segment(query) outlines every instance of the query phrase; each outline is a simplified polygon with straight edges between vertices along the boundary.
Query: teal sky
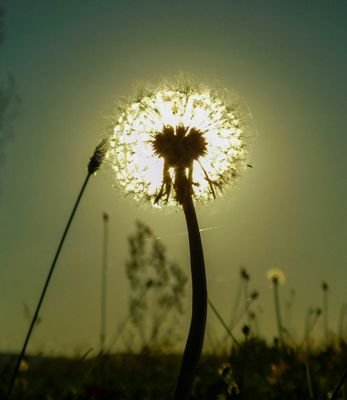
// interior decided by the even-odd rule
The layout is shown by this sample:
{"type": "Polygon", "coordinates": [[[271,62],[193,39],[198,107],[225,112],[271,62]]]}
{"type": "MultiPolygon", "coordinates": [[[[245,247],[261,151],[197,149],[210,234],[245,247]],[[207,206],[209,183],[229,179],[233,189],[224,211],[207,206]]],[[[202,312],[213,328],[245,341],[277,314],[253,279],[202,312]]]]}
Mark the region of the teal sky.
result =
{"type": "MultiPolygon", "coordinates": [[[[245,266],[251,275],[250,287],[259,291],[260,333],[269,339],[276,333],[271,289],[265,271],[274,266],[280,267],[287,275],[287,284],[281,288],[283,306],[293,288],[296,292],[292,314],[293,336],[302,338],[304,315],[308,306],[322,306],[322,280],[329,283],[329,327],[336,333],[341,306],[347,302],[346,251],[347,225],[347,133],[347,50],[346,2],[340,1],[188,1],[34,0],[9,0],[2,3],[5,8],[5,39],[0,49],[0,75],[14,74],[17,92],[23,99],[19,113],[13,122],[14,139],[2,149],[6,159],[0,171],[0,350],[18,349],[29,326],[23,311],[23,303],[34,309],[65,223],[86,173],[86,164],[97,142],[108,133],[105,118],[112,114],[120,99],[132,93],[137,83],[169,78],[182,71],[207,84],[214,84],[235,90],[251,110],[256,128],[250,144],[250,160],[253,166],[223,198],[197,209],[201,228],[214,228],[203,233],[210,298],[228,320],[239,278],[240,265],[245,266]]],[[[127,314],[128,287],[124,265],[127,254],[127,237],[134,229],[135,218],[149,224],[167,247],[170,258],[177,261],[189,274],[189,258],[184,218],[180,210],[168,215],[139,207],[134,201],[124,200],[113,184],[112,171],[107,165],[90,182],[66,242],[41,313],[42,321],[35,333],[29,349],[60,352],[83,351],[98,344],[102,223],[102,211],[110,214],[111,242],[109,256],[109,335],[127,314]]],[[[210,312],[208,325],[211,335],[221,336],[221,329],[210,312]]],[[[317,337],[323,333],[321,321],[316,328],[317,337]]]]}

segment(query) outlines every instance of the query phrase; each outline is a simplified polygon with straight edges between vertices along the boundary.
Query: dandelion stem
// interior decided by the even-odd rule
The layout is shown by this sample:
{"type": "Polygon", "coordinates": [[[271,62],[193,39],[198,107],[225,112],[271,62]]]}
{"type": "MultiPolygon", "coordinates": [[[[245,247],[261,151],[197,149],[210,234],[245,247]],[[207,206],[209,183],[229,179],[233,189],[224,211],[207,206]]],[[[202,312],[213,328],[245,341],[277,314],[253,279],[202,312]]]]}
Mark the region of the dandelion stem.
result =
{"type": "Polygon", "coordinates": [[[329,336],[328,321],[328,295],[327,290],[324,290],[323,293],[323,308],[324,326],[324,335],[326,343],[327,345],[328,343],[329,336]]]}
{"type": "Polygon", "coordinates": [[[278,289],[279,283],[277,279],[273,279],[274,289],[274,298],[276,317],[278,330],[279,340],[282,347],[283,347],[284,343],[283,338],[283,330],[281,317],[279,299],[279,293],[278,289]]]}
{"type": "Polygon", "coordinates": [[[202,350],[206,323],[207,309],[207,289],[203,251],[199,228],[192,197],[187,195],[182,203],[187,225],[189,241],[192,281],[192,313],[190,329],[182,361],[174,396],[174,400],[185,400],[189,399],[193,383],[194,376],[200,357],[202,350]]]}

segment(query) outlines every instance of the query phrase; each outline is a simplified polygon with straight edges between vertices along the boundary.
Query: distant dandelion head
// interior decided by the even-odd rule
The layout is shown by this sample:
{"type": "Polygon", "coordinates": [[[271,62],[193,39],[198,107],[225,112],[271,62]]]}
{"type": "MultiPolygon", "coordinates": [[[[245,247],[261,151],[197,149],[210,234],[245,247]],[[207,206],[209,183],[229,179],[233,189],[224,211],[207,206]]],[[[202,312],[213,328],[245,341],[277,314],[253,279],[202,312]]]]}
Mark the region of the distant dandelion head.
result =
{"type": "Polygon", "coordinates": [[[210,89],[164,83],[154,90],[138,97],[124,107],[118,120],[115,124],[111,142],[110,159],[118,184],[125,193],[140,201],[148,201],[156,206],[181,204],[188,195],[199,201],[205,201],[216,197],[225,186],[233,182],[244,166],[246,153],[244,140],[246,128],[243,124],[243,117],[236,106],[219,97],[210,89]]]}
{"type": "Polygon", "coordinates": [[[267,271],[267,279],[276,285],[277,284],[284,285],[286,282],[286,277],[284,273],[281,269],[277,268],[272,268],[267,271]]]}

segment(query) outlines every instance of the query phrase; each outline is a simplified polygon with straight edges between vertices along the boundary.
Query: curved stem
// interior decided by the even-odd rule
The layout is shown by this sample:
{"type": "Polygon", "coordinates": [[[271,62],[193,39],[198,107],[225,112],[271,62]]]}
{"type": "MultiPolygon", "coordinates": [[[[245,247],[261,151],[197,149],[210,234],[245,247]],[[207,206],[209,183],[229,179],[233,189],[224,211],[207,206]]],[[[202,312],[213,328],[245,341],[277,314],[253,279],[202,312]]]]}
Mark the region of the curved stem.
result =
{"type": "Polygon", "coordinates": [[[206,323],[207,309],[207,290],[205,270],[203,251],[199,228],[192,198],[189,194],[183,201],[182,204],[186,220],[189,238],[192,284],[192,315],[188,338],[184,352],[178,379],[173,400],[185,400],[189,399],[193,384],[194,376],[200,357],[202,350],[206,323]]]}
{"type": "Polygon", "coordinates": [[[42,304],[52,276],[57,261],[64,242],[78,206],[91,174],[89,173],[86,177],[76,201],[66,226],[59,244],[53,260],[47,277],[37,305],[30,325],[22,347],[20,354],[17,359],[17,360],[10,383],[7,395],[7,398],[10,399],[12,392],[19,370],[21,362],[25,355],[26,349],[28,344],[34,327],[39,315],[40,309],[42,304]]]}

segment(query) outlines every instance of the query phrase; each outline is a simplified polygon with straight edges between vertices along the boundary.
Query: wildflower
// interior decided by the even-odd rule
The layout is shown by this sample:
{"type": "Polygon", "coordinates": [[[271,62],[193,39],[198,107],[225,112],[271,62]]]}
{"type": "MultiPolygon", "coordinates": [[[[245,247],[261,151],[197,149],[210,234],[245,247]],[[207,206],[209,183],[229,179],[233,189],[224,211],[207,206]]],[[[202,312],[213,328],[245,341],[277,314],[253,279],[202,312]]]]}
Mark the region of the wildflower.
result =
{"type": "Polygon", "coordinates": [[[116,180],[125,193],[140,201],[148,201],[157,208],[163,205],[173,206],[178,204],[182,206],[185,215],[188,231],[191,262],[192,286],[192,313],[191,322],[174,396],[174,400],[187,400],[192,390],[194,375],[202,351],[206,322],[208,300],[204,259],[199,227],[193,201],[203,201],[216,198],[226,184],[231,183],[239,174],[245,158],[243,118],[237,107],[217,97],[215,93],[209,89],[195,88],[191,86],[175,86],[165,83],[158,88],[141,96],[124,108],[114,128],[114,133],[110,143],[109,159],[115,172],[116,180]]]}

